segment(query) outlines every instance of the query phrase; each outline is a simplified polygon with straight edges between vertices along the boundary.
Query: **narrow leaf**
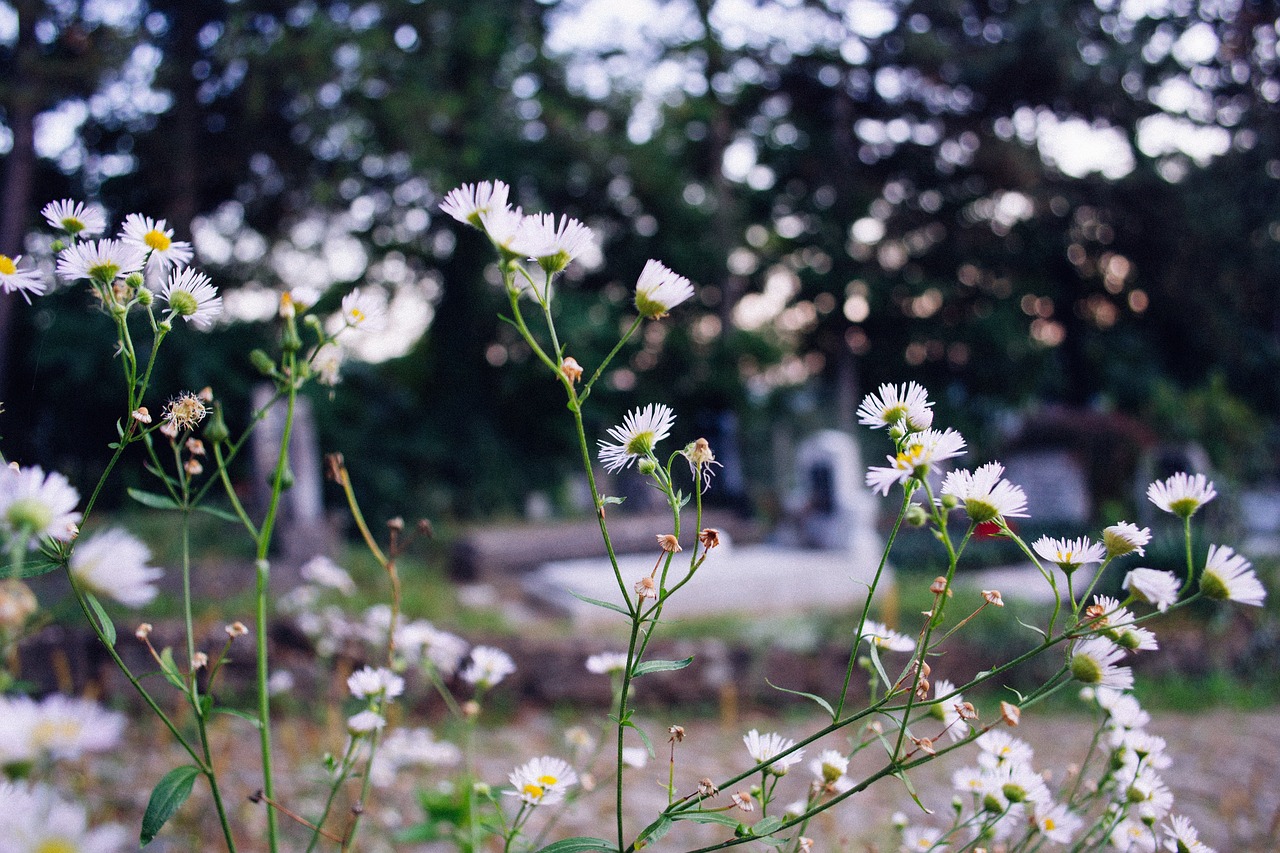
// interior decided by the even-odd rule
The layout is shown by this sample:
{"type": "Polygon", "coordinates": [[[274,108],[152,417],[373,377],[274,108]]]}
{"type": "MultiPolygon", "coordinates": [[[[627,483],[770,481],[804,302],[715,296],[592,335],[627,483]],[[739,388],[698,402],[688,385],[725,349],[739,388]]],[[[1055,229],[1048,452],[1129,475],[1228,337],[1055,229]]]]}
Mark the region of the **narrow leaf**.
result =
{"type": "Polygon", "coordinates": [[[570,594],[579,600],[592,605],[608,609],[629,617],[630,615],[629,611],[619,605],[585,596],[578,593],[572,590],[568,590],[570,594]]]}
{"type": "Polygon", "coordinates": [[[1043,637],[1047,638],[1047,633],[1043,630],[1037,627],[1024,622],[1020,619],[1016,619],[1020,625],[1033,631],[1043,637]]]}
{"type": "Polygon", "coordinates": [[[643,675],[656,672],[664,672],[680,670],[687,667],[694,661],[692,656],[679,661],[659,660],[652,660],[639,663],[633,670],[633,678],[643,675]]]}
{"type": "Polygon", "coordinates": [[[112,621],[94,594],[85,590],[84,595],[104,640],[111,647],[115,646],[117,637],[116,630],[112,621]]]}
{"type": "Polygon", "coordinates": [[[768,835],[782,826],[784,821],[780,818],[776,816],[764,817],[754,825],[752,827],[753,834],[760,836],[768,835]]]}
{"type": "Polygon", "coordinates": [[[128,488],[127,492],[131,498],[145,506],[155,509],[170,510],[178,510],[182,507],[170,497],[133,488],[128,488]]]}
{"type": "Polygon", "coordinates": [[[899,772],[894,775],[902,781],[907,791],[915,803],[924,813],[932,815],[934,812],[930,809],[924,806],[912,783],[904,772],[899,772]]]}
{"type": "Polygon", "coordinates": [[[815,702],[821,707],[835,720],[835,713],[833,708],[826,700],[819,696],[814,694],[781,687],[772,683],[766,678],[766,682],[771,687],[782,692],[807,698],[815,702]]]}
{"type": "Polygon", "coordinates": [[[673,820],[685,820],[702,824],[719,824],[736,829],[740,825],[740,821],[723,813],[714,812],[693,811],[689,812],[683,812],[672,815],[673,820]]]}
{"type": "Polygon", "coordinates": [[[237,709],[220,707],[213,710],[213,712],[232,716],[244,720],[257,729],[261,728],[260,720],[255,716],[246,712],[237,709]]]}
{"type": "Polygon", "coordinates": [[[654,843],[662,839],[670,830],[674,824],[671,817],[664,815],[644,830],[639,839],[648,844],[654,843]]]}
{"type": "Polygon", "coordinates": [[[588,837],[572,837],[555,842],[540,849],[537,853],[614,853],[617,849],[616,845],[603,839],[588,837]]]}
{"type": "Polygon", "coordinates": [[[0,566],[0,578],[25,578],[39,576],[58,569],[61,564],[40,557],[25,559],[19,572],[14,565],[0,566]]]}
{"type": "Polygon", "coordinates": [[[641,738],[645,746],[649,756],[656,759],[656,754],[651,741],[646,732],[638,726],[628,720],[624,725],[636,731],[641,738]]]}
{"type": "Polygon", "coordinates": [[[241,519],[231,511],[216,507],[201,505],[196,505],[193,509],[232,523],[240,523],[241,519]]]}
{"type": "Polygon", "coordinates": [[[186,688],[173,656],[172,648],[166,647],[161,651],[160,656],[161,669],[162,673],[168,682],[176,688],[185,692],[186,688]]]}
{"type": "Polygon", "coordinates": [[[152,840],[163,826],[189,797],[195,780],[201,774],[199,768],[191,765],[185,765],[174,769],[165,775],[153,790],[142,821],[140,836],[140,845],[145,846],[152,840]]]}
{"type": "Polygon", "coordinates": [[[625,497],[611,496],[602,496],[601,501],[602,506],[611,504],[616,505],[620,505],[624,503],[626,499],[625,497]]]}

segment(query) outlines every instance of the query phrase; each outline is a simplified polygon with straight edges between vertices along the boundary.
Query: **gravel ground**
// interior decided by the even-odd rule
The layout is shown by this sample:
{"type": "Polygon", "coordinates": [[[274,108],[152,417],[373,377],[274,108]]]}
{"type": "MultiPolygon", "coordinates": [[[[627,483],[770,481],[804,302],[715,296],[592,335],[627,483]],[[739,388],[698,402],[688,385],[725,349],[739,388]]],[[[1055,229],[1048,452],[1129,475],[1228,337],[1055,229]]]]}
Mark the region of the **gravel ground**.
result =
{"type": "MultiPolygon", "coordinates": [[[[1280,849],[1280,753],[1271,737],[1280,723],[1280,710],[1240,712],[1209,708],[1197,714],[1158,713],[1150,729],[1167,739],[1174,764],[1162,773],[1175,795],[1175,810],[1190,815],[1205,841],[1222,853],[1258,853],[1280,849]]],[[[137,827],[152,785],[182,757],[149,722],[136,728],[128,745],[115,756],[61,769],[59,783],[93,805],[97,816],[110,813],[131,827],[137,827]]],[[[649,715],[637,720],[650,733],[664,732],[670,723],[684,724],[688,736],[677,752],[676,785],[681,792],[691,789],[700,777],[724,778],[746,763],[741,734],[752,727],[797,736],[822,725],[818,720],[745,717],[728,726],[715,719],[677,719],[649,715]]],[[[902,811],[914,821],[929,821],[913,804],[899,781],[886,779],[814,822],[809,829],[819,851],[890,851],[888,820],[893,811],[902,811]]],[[[315,814],[321,773],[313,757],[342,745],[340,720],[327,726],[289,722],[276,728],[277,792],[282,803],[306,814],[315,814]],[[310,763],[295,763],[293,756],[310,756],[310,763]]],[[[568,756],[562,733],[575,720],[542,712],[521,714],[499,729],[481,731],[478,744],[480,776],[497,787],[514,765],[541,754],[568,756]]],[[[218,722],[215,747],[244,852],[262,849],[248,839],[262,837],[263,807],[249,803],[246,796],[258,787],[256,730],[229,716],[218,722]]],[[[393,842],[394,832],[421,819],[414,791],[419,784],[432,784],[431,777],[401,778],[394,787],[377,790],[361,827],[360,850],[435,851],[446,847],[393,842]]],[[[1060,714],[1046,717],[1027,716],[1016,732],[1036,748],[1035,765],[1061,780],[1068,766],[1083,755],[1093,729],[1086,717],[1060,714]]],[[[148,849],[154,851],[218,850],[222,843],[201,782],[189,803],[148,849]]],[[[549,838],[580,834],[608,837],[613,833],[610,783],[604,778],[599,788],[560,810],[549,838]]],[[[659,758],[644,768],[629,768],[628,814],[652,815],[666,803],[667,749],[664,737],[657,743],[659,758]]],[[[915,771],[911,777],[924,803],[945,817],[950,802],[949,775],[973,755],[962,751],[915,771]]],[[[650,850],[679,851],[726,839],[725,828],[681,824],[650,850]]],[[[803,763],[779,784],[778,804],[802,797],[810,774],[803,763]]],[[[303,835],[288,825],[286,850],[304,850],[303,835]]],[[[855,764],[850,773],[871,768],[870,762],[855,764]]],[[[543,828],[538,815],[530,829],[543,828]]]]}

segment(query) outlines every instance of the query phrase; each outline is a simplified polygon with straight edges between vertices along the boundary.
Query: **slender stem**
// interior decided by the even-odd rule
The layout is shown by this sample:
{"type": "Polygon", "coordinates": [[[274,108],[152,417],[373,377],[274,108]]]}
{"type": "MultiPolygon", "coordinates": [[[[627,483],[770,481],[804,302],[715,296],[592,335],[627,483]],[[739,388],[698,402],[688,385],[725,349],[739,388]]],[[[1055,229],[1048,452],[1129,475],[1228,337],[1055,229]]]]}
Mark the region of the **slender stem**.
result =
{"type": "Polygon", "coordinates": [[[638,316],[626,332],[597,368],[585,385],[579,397],[579,401],[585,401],[590,394],[595,383],[612,360],[643,322],[643,316],[638,316]]]}
{"type": "Polygon", "coordinates": [[[320,837],[322,828],[331,811],[332,807],[342,783],[348,776],[357,744],[356,738],[351,737],[346,751],[339,765],[337,773],[328,793],[324,807],[319,817],[314,823],[314,829],[305,853],[312,853],[320,837]]]}

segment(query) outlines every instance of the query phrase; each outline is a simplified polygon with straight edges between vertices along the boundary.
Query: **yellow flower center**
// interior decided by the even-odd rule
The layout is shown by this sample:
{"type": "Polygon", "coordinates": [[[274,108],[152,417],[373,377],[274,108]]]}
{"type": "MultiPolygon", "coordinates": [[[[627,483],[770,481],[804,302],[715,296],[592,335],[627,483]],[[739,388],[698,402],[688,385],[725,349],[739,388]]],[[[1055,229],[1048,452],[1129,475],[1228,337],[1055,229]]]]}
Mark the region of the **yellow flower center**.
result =
{"type": "Polygon", "coordinates": [[[14,275],[17,271],[15,262],[7,255],[0,254],[0,274],[7,275],[14,275]]]}
{"type": "Polygon", "coordinates": [[[359,307],[352,307],[349,312],[351,325],[358,325],[366,319],[366,314],[359,307]]]}
{"type": "Polygon", "coordinates": [[[1046,817],[1044,821],[1044,831],[1048,832],[1052,831],[1056,828],[1056,824],[1054,820],[1050,817],[1046,817]]]}
{"type": "Polygon", "coordinates": [[[554,787],[558,782],[558,778],[550,774],[546,774],[538,778],[538,782],[544,787],[554,787]]]}
{"type": "Polygon", "coordinates": [[[143,238],[144,243],[151,249],[163,252],[169,249],[172,242],[168,236],[156,229],[152,229],[145,234],[143,238]]]}
{"type": "Polygon", "coordinates": [[[545,790],[543,787],[533,783],[527,783],[522,789],[523,794],[535,800],[539,800],[543,797],[545,790]]]}
{"type": "Polygon", "coordinates": [[[62,837],[56,837],[43,840],[34,848],[34,853],[77,853],[79,848],[71,841],[62,837]]]}
{"type": "Polygon", "coordinates": [[[77,218],[72,216],[62,218],[61,222],[63,229],[72,234],[77,234],[86,227],[84,222],[77,218]]]}

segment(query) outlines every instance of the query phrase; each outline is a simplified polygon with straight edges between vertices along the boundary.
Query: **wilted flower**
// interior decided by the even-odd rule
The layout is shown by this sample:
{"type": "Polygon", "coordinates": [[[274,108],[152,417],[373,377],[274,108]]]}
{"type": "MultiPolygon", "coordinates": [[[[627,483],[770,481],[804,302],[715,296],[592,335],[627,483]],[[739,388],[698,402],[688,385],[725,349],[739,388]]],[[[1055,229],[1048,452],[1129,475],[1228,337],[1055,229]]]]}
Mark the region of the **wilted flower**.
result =
{"type": "Polygon", "coordinates": [[[49,225],[72,236],[91,236],[102,233],[106,227],[105,215],[100,207],[65,199],[48,203],[41,211],[49,225]]]}
{"type": "Polygon", "coordinates": [[[1230,600],[1253,606],[1262,606],[1267,594],[1248,560],[1233,551],[1230,547],[1210,545],[1206,564],[1200,579],[1200,588],[1206,597],[1217,600],[1230,600]]]}
{"type": "Polygon", "coordinates": [[[929,428],[933,422],[932,402],[927,399],[927,390],[917,383],[911,382],[900,386],[889,383],[882,384],[877,393],[867,394],[858,409],[859,423],[874,428],[892,427],[900,422],[909,433],[929,428]]]}
{"type": "Polygon", "coordinates": [[[173,428],[176,433],[185,430],[194,429],[207,415],[207,408],[197,395],[190,392],[184,392],[167,404],[164,416],[165,423],[173,428]]]}
{"type": "Polygon", "coordinates": [[[158,592],[155,582],[164,575],[162,570],[148,565],[152,554],[145,544],[128,532],[118,529],[111,529],[86,538],[77,543],[69,562],[69,571],[79,582],[97,595],[114,599],[130,607],[140,607],[152,601],[158,592]]]}
{"type": "Polygon", "coordinates": [[[41,274],[36,268],[21,270],[16,265],[21,261],[22,255],[11,256],[0,254],[0,290],[6,293],[20,293],[26,301],[30,304],[30,295],[39,295],[45,292],[46,286],[41,274]]]}
{"type": "Polygon", "coordinates": [[[980,467],[972,473],[962,470],[949,472],[943,482],[941,489],[942,494],[954,496],[964,504],[966,513],[975,524],[987,522],[1008,517],[1026,517],[1026,496],[1021,488],[1001,478],[1004,468],[999,462],[991,462],[980,467]]]}
{"type": "Polygon", "coordinates": [[[616,472],[627,467],[634,461],[651,455],[656,444],[669,436],[674,420],[674,414],[670,408],[661,404],[651,404],[642,409],[635,409],[626,416],[621,426],[609,428],[608,433],[615,443],[599,442],[599,458],[607,471],[616,472]]]}
{"type": "Polygon", "coordinates": [[[650,319],[659,319],[664,316],[673,308],[693,296],[694,290],[688,279],[675,273],[658,261],[652,259],[647,262],[638,279],[635,294],[635,305],[641,315],[650,319]]]}
{"type": "Polygon", "coordinates": [[[1147,493],[1149,500],[1163,510],[1183,518],[1188,518],[1206,503],[1216,497],[1215,485],[1202,474],[1189,475],[1184,472],[1178,472],[1166,480],[1152,483],[1148,488],[1147,493]]]}

